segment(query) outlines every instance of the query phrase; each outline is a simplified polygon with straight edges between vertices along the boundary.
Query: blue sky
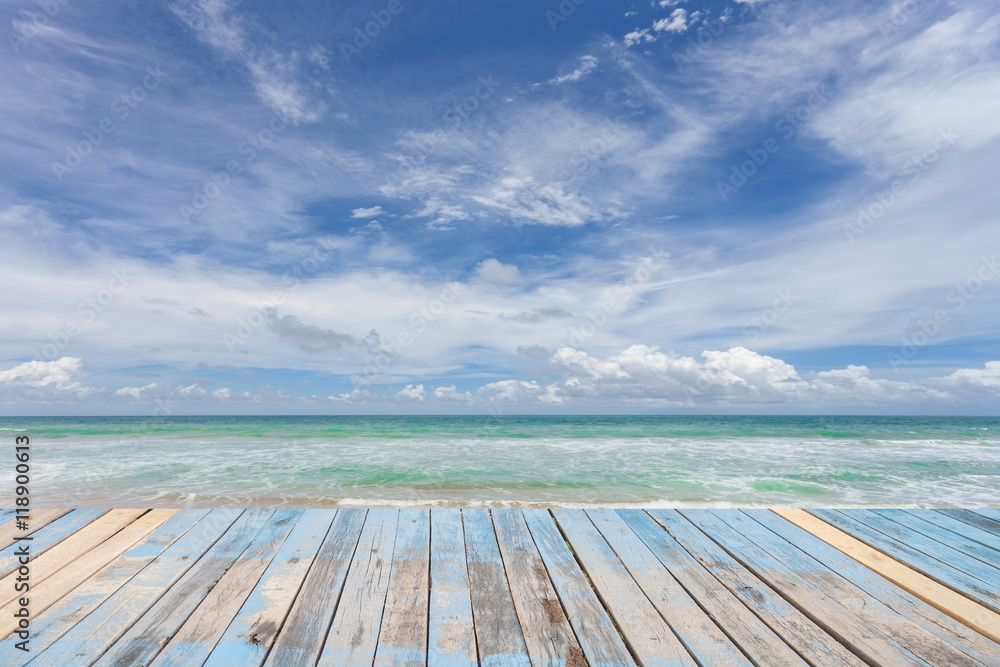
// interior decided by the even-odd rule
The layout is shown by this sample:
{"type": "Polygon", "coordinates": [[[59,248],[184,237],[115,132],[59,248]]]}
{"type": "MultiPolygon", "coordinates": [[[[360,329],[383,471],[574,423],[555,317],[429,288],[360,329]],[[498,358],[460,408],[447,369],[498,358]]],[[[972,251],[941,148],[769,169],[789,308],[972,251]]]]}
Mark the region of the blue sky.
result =
{"type": "Polygon", "coordinates": [[[295,3],[207,0],[135,3],[4,2],[0,109],[0,270],[4,319],[0,323],[0,413],[11,414],[707,412],[997,413],[1000,395],[1000,192],[996,187],[1000,141],[1000,13],[988,2],[831,3],[715,2],[295,3]]]}

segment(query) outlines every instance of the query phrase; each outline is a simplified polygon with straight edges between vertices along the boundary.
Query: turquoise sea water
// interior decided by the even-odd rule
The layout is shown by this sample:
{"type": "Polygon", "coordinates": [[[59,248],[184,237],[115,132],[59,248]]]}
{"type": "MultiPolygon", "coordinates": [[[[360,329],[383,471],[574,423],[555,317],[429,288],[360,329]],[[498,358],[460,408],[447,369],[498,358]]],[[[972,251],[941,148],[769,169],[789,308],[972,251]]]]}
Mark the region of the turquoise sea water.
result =
{"type": "MultiPolygon", "coordinates": [[[[0,443],[26,433],[32,438],[32,502],[36,507],[321,506],[711,506],[813,506],[1000,507],[1000,417],[606,416],[294,417],[184,417],[0,418],[0,443]]],[[[13,457],[8,472],[0,464],[0,495],[12,499],[13,457]]]]}

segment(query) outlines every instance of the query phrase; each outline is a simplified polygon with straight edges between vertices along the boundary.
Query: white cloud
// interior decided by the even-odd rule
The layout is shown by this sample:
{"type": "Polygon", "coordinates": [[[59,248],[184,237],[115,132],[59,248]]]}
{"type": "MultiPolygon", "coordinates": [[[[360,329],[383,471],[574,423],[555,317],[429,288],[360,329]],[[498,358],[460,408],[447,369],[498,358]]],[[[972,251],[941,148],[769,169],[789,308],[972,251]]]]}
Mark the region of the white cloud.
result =
{"type": "Polygon", "coordinates": [[[139,398],[144,393],[149,392],[157,387],[157,383],[154,382],[142,387],[123,387],[115,391],[115,395],[122,396],[130,396],[133,398],[139,398]]]}
{"type": "Polygon", "coordinates": [[[177,393],[183,396],[190,396],[205,395],[206,391],[200,387],[196,382],[186,387],[180,387],[177,389],[177,393]]]}
{"type": "Polygon", "coordinates": [[[26,362],[4,371],[0,371],[0,386],[10,389],[27,388],[53,390],[57,392],[82,395],[88,393],[93,390],[81,386],[77,378],[81,371],[81,358],[63,357],[57,360],[47,362],[37,361],[26,362]]]}
{"type": "Polygon", "coordinates": [[[646,28],[643,29],[636,29],[624,35],[623,39],[626,47],[630,47],[643,42],[656,42],[656,37],[650,34],[650,30],[646,28]]]}
{"type": "Polygon", "coordinates": [[[420,401],[423,401],[425,397],[425,390],[422,384],[415,385],[407,384],[404,388],[399,391],[397,395],[407,398],[420,401]]]}
{"type": "Polygon", "coordinates": [[[942,384],[953,385],[960,387],[1000,389],[1000,361],[991,361],[986,363],[983,369],[960,369],[942,379],[942,384]]]}
{"type": "Polygon", "coordinates": [[[489,258],[479,263],[476,268],[476,273],[478,277],[488,283],[495,284],[512,284],[521,281],[521,275],[517,266],[513,265],[505,264],[494,258],[489,258]]]}
{"type": "Polygon", "coordinates": [[[671,13],[670,17],[661,19],[654,22],[652,27],[655,32],[672,32],[677,33],[684,32],[688,27],[688,20],[687,11],[682,8],[677,8],[671,13]]]}
{"type": "Polygon", "coordinates": [[[591,55],[586,55],[581,57],[580,61],[580,66],[576,69],[568,74],[554,77],[548,82],[557,85],[567,82],[574,82],[582,80],[588,74],[595,69],[598,63],[598,58],[591,55]]]}
{"type": "Polygon", "coordinates": [[[352,219],[361,219],[372,218],[383,215],[385,212],[381,206],[375,206],[373,207],[352,209],[352,219]]]}
{"type": "Polygon", "coordinates": [[[212,395],[216,398],[221,400],[225,400],[230,398],[232,394],[231,390],[228,388],[221,388],[212,392],[212,395]]]}
{"type": "Polygon", "coordinates": [[[434,398],[438,400],[447,401],[472,402],[473,398],[471,392],[458,392],[455,385],[442,385],[434,389],[434,398]]]}

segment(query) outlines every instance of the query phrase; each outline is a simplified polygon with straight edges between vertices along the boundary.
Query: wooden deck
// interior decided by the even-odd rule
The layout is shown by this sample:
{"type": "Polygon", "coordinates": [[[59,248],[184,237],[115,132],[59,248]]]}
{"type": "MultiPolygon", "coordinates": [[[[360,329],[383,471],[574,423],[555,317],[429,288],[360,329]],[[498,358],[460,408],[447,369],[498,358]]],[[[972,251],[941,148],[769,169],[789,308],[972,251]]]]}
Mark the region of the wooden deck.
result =
{"type": "Polygon", "coordinates": [[[1000,533],[999,510],[424,510],[119,510],[32,510],[30,542],[5,511],[0,529],[0,665],[71,666],[414,665],[554,666],[683,665],[835,666],[852,665],[1000,665],[1000,533]],[[17,595],[29,596],[30,653],[16,649],[17,595]],[[30,543],[30,593],[16,594],[15,546],[30,543]]]}

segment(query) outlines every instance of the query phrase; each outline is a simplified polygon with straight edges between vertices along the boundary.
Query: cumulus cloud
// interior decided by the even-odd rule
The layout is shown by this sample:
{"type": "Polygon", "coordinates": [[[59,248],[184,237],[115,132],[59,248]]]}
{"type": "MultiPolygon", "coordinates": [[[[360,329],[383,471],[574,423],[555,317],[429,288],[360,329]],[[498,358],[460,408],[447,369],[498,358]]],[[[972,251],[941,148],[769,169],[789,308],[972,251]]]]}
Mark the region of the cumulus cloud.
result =
{"type": "Polygon", "coordinates": [[[521,281],[521,275],[517,266],[505,264],[494,258],[489,258],[479,263],[476,268],[476,275],[482,280],[488,283],[495,284],[512,284],[521,281]]]}
{"type": "Polygon", "coordinates": [[[355,219],[363,219],[376,217],[384,214],[385,212],[381,206],[373,206],[375,207],[353,209],[351,217],[355,219]]]}
{"type": "Polygon", "coordinates": [[[227,388],[221,388],[212,392],[213,396],[218,399],[223,400],[229,399],[232,395],[231,389],[227,388]]]}
{"type": "Polygon", "coordinates": [[[676,8],[669,17],[658,20],[654,22],[652,27],[655,32],[672,32],[676,33],[683,32],[688,29],[688,18],[687,11],[682,8],[676,8]]]}
{"type": "Polygon", "coordinates": [[[423,401],[425,397],[425,387],[421,384],[416,385],[408,384],[398,392],[398,395],[407,398],[420,401],[423,401]]]}
{"type": "Polygon", "coordinates": [[[61,393],[76,394],[80,395],[89,393],[90,389],[83,387],[77,379],[81,372],[81,358],[63,357],[57,360],[48,362],[34,361],[23,363],[5,371],[0,371],[0,386],[11,389],[24,388],[52,390],[61,393]]]}
{"type": "Polygon", "coordinates": [[[115,395],[122,396],[130,396],[133,398],[139,398],[143,393],[147,393],[153,390],[157,387],[157,383],[151,383],[142,387],[123,387],[115,391],[115,395]]]}
{"type": "Polygon", "coordinates": [[[656,37],[651,34],[649,28],[637,29],[626,34],[623,38],[625,46],[630,47],[643,42],[656,42],[656,37]]]}
{"type": "Polygon", "coordinates": [[[443,401],[449,401],[470,402],[474,399],[470,392],[458,392],[455,385],[442,385],[434,389],[434,398],[443,401]]]}

